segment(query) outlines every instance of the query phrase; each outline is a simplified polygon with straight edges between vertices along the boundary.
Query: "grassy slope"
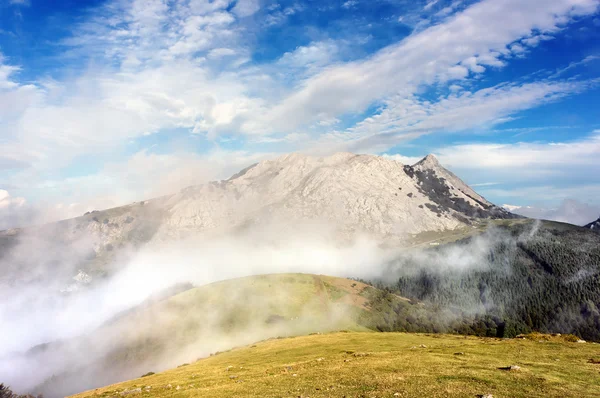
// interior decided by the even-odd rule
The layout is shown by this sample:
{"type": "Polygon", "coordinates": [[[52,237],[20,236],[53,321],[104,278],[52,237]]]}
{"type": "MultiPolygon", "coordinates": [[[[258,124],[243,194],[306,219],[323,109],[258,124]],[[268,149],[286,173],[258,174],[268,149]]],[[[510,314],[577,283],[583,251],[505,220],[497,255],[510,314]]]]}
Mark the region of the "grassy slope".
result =
{"type": "Polygon", "coordinates": [[[600,391],[600,365],[591,363],[590,359],[600,357],[600,344],[569,343],[559,338],[526,340],[520,339],[504,340],[448,335],[434,335],[391,333],[364,333],[348,332],[269,340],[250,346],[229,351],[158,374],[82,393],[75,397],[106,397],[117,396],[124,391],[142,387],[142,392],[133,394],[151,397],[183,397],[187,396],[220,397],[351,397],[390,397],[394,396],[461,397],[492,393],[494,397],[593,397],[600,391]],[[509,371],[498,369],[512,364],[521,366],[521,371],[509,371]]]}
{"type": "MultiPolygon", "coordinates": [[[[135,377],[149,371],[161,370],[220,351],[272,337],[291,336],[339,330],[366,331],[373,315],[365,305],[370,292],[376,290],[364,284],[346,279],[326,276],[302,274],[273,274],[227,280],[191,289],[162,300],[125,312],[91,333],[62,346],[49,345],[45,350],[54,350],[54,356],[71,358],[71,353],[95,348],[94,352],[105,353],[98,357],[88,356],[85,364],[74,362],[37,387],[35,391],[48,396],[60,396],[89,388],[135,377]]],[[[403,298],[394,296],[397,301],[403,298]]]]}

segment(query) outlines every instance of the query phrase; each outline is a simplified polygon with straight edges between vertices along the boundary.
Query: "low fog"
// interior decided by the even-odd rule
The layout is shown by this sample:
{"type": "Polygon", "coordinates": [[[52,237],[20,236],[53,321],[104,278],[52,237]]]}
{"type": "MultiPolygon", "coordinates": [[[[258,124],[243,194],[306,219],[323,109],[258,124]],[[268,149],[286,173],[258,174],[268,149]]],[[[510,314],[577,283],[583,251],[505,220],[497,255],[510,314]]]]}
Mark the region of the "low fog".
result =
{"type": "MultiPolygon", "coordinates": [[[[48,397],[74,392],[141,375],[146,371],[160,371],[226,349],[267,338],[328,329],[323,320],[312,319],[310,307],[317,304],[309,302],[297,321],[284,325],[265,325],[263,321],[270,313],[261,297],[238,296],[240,292],[228,291],[225,300],[210,302],[202,314],[202,336],[186,340],[186,349],[174,347],[138,367],[131,367],[128,374],[110,368],[98,369],[96,361],[111,356],[127,339],[146,338],[149,342],[161,328],[172,323],[169,307],[152,306],[152,314],[122,322],[129,316],[126,312],[176,285],[188,283],[199,286],[230,279],[254,275],[280,273],[300,273],[359,278],[365,280],[393,280],[408,258],[412,264],[444,266],[467,271],[482,264],[492,245],[501,240],[527,239],[525,237],[512,238],[493,229],[472,240],[468,246],[453,246],[441,251],[390,248],[366,234],[339,239],[335,225],[319,222],[307,223],[303,225],[272,224],[248,228],[243,231],[214,237],[194,236],[175,242],[152,242],[139,249],[128,248],[113,258],[112,272],[106,277],[91,281],[77,269],[78,261],[88,254],[84,249],[78,250],[78,245],[54,248],[48,247],[51,238],[23,236],[0,260],[4,269],[18,269],[19,264],[34,264],[28,273],[0,280],[0,323],[5,326],[0,347],[0,380],[20,392],[43,392],[48,397]],[[244,302],[250,300],[255,313],[261,313],[260,322],[249,322],[243,331],[224,335],[218,327],[230,309],[227,303],[244,302]],[[53,387],[45,390],[43,383],[53,376],[59,380],[53,387]],[[55,343],[48,346],[38,346],[46,343],[55,343]]],[[[292,300],[285,291],[275,291],[283,303],[292,300]]],[[[83,248],[87,237],[83,234],[77,240],[83,248]]],[[[195,313],[185,317],[194,320],[195,313]]]]}

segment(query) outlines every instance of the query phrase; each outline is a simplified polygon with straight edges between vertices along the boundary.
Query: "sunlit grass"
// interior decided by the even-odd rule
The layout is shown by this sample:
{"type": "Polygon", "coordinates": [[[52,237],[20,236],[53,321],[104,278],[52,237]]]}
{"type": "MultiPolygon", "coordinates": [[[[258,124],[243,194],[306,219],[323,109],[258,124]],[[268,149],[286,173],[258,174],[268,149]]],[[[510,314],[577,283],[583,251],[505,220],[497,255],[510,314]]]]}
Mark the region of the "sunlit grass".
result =
{"type": "Polygon", "coordinates": [[[600,366],[589,359],[600,357],[600,344],[566,342],[564,338],[556,337],[544,339],[498,339],[443,335],[347,332],[268,340],[249,346],[232,350],[165,372],[83,393],[78,397],[134,395],[158,397],[175,396],[230,397],[329,397],[471,397],[488,394],[498,397],[595,397],[600,389],[600,366]],[[511,365],[521,366],[519,371],[501,370],[511,365]]]}

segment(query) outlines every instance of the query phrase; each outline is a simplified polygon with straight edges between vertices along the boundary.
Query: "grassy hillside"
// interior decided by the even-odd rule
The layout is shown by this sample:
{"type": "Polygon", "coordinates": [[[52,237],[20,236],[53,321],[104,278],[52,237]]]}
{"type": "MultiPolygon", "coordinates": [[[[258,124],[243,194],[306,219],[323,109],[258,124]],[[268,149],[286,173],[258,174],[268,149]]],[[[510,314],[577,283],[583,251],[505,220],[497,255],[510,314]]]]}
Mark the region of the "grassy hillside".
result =
{"type": "Polygon", "coordinates": [[[151,397],[329,397],[333,396],[342,397],[472,397],[491,394],[495,397],[594,397],[600,389],[600,365],[592,362],[600,359],[600,345],[569,342],[564,337],[534,336],[530,339],[500,339],[439,335],[391,333],[361,333],[349,332],[270,340],[226,352],[161,373],[82,393],[74,397],[108,397],[124,395],[151,397]],[[520,366],[519,370],[501,369],[512,365],[520,366]]]}
{"type": "MultiPolygon", "coordinates": [[[[63,370],[49,375],[34,391],[49,397],[57,396],[134,377],[150,370],[161,370],[210,355],[215,352],[273,337],[291,336],[345,329],[359,331],[367,330],[382,315],[373,313],[367,303],[377,290],[363,283],[341,278],[302,274],[275,274],[234,279],[190,289],[161,300],[151,302],[121,314],[91,333],[75,340],[44,345],[30,352],[27,359],[43,364],[57,357],[64,358],[63,370]],[[79,352],[87,352],[83,359],[79,352]]],[[[393,296],[393,303],[407,301],[399,296],[393,296]]]]}

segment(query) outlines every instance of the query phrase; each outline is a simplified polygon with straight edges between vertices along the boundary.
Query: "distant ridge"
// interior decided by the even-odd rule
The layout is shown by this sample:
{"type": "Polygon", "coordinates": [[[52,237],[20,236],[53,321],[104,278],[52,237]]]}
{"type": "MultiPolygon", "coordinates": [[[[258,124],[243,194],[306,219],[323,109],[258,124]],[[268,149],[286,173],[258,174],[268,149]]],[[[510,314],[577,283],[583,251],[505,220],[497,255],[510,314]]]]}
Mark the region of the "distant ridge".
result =
{"type": "Polygon", "coordinates": [[[600,233],[600,216],[597,220],[585,225],[584,228],[590,229],[600,233]]]}

